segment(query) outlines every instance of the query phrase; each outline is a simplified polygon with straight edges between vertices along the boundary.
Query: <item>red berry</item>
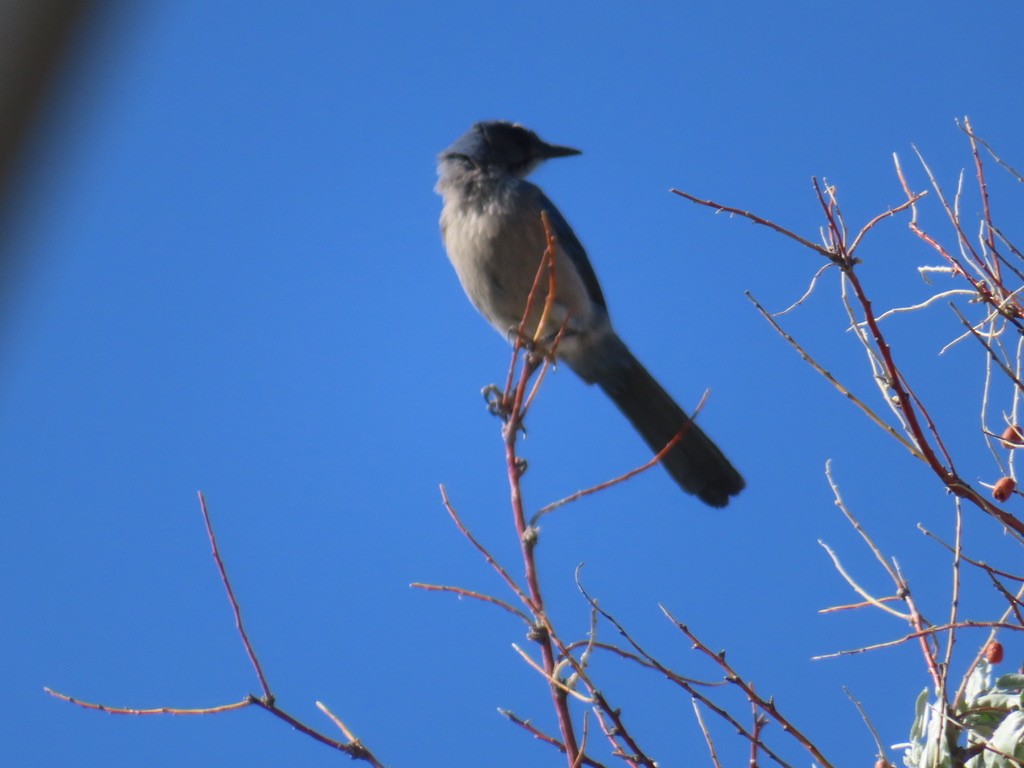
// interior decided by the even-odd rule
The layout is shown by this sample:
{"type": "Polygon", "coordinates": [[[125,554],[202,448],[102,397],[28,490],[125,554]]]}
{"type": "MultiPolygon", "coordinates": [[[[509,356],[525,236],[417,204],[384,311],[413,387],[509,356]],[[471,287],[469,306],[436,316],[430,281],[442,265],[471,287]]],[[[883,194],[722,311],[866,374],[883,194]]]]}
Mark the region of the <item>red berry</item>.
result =
{"type": "Polygon", "coordinates": [[[1002,644],[993,640],[986,645],[984,651],[984,655],[987,661],[991,664],[998,664],[1004,659],[1004,650],[1002,644]]]}
{"type": "Polygon", "coordinates": [[[993,496],[997,501],[1004,502],[1009,499],[1015,488],[1015,482],[1012,477],[1006,476],[997,481],[993,489],[993,496]]]}
{"type": "Polygon", "coordinates": [[[1018,425],[1009,425],[1000,436],[1004,447],[1012,449],[1024,446],[1024,435],[1018,425]]]}

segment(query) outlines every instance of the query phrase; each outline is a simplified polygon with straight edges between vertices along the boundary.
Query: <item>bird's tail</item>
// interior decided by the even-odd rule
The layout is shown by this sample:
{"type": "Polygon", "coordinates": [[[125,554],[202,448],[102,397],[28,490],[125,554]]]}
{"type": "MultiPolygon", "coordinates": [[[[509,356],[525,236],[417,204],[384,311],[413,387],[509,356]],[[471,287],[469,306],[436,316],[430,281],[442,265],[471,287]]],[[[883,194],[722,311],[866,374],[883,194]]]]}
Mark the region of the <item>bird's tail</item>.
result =
{"type": "Polygon", "coordinates": [[[682,433],[678,442],[663,458],[661,463],[680,487],[713,507],[724,507],[732,496],[738,494],[745,486],[744,480],[713,441],[700,429],[634,356],[622,345],[616,365],[603,371],[594,379],[633,425],[653,452],[660,452],[678,433],[682,433]]]}

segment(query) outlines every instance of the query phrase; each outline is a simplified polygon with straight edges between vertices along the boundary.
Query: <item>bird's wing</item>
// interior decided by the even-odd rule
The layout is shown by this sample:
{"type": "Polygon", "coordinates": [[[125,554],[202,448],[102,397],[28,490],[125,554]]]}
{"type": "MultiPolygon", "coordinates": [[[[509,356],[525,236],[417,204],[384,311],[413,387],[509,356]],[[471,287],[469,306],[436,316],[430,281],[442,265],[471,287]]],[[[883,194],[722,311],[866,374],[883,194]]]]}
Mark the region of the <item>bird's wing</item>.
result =
{"type": "Polygon", "coordinates": [[[590,263],[585,249],[578,239],[571,227],[557,208],[538,187],[533,186],[536,191],[536,202],[539,208],[547,213],[548,218],[561,249],[569,256],[584,285],[591,300],[607,312],[607,307],[596,275],[590,263]]]}

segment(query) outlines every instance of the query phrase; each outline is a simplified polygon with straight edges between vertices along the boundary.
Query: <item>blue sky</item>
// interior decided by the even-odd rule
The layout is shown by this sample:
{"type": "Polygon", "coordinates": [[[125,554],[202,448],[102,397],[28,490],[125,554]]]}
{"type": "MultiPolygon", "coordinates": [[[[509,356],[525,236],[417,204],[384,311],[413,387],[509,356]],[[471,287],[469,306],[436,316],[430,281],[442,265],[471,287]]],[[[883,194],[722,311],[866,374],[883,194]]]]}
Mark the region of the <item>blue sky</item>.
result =
{"type": "MultiPolygon", "coordinates": [[[[821,221],[809,178],[836,183],[851,228],[904,199],[891,165],[896,150],[919,188],[926,182],[909,149],[915,143],[950,188],[971,157],[953,118],[969,114],[977,130],[1020,167],[1022,7],[1016,3],[656,3],[628,8],[579,3],[204,3],[117,3],[77,51],[72,74],[61,81],[28,159],[16,216],[0,243],[22,266],[1,317],[0,442],[5,683],[0,731],[10,765],[337,764],[338,756],[254,710],[211,718],[117,718],[80,710],[46,697],[43,685],[113,706],[214,706],[256,690],[208,551],[194,493],[205,491],[252,637],[284,708],[329,730],[312,703],[323,699],[390,766],[561,764],[561,758],[499,717],[501,706],[554,731],[544,684],[510,649],[527,643],[517,622],[482,605],[409,589],[417,580],[503,593],[497,579],[448,521],[437,488],[443,482],[468,526],[518,573],[498,424],[486,414],[479,388],[504,378],[509,350],[465,300],[438,239],[435,155],[477,119],[513,119],[585,154],[552,162],[535,174],[588,247],[619,333],[682,404],[712,393],[700,420],[745,475],[749,488],[724,512],[685,498],[660,470],[546,518],[539,552],[552,613],[568,635],[585,633],[588,615],[571,577],[580,562],[588,589],[681,673],[715,675],[660,615],[661,601],[750,676],[838,760],[870,761],[874,745],[840,686],[861,697],[888,744],[905,739],[926,673],[915,647],[821,663],[810,656],[903,635],[903,625],[869,613],[821,617],[819,608],[855,600],[816,542],[823,538],[880,594],[889,587],[835,507],[822,471],[828,458],[850,504],[888,553],[898,556],[927,615],[944,621],[950,572],[944,554],[915,531],[918,521],[951,537],[951,505],[931,477],[805,365],[751,308],[745,289],[776,310],[800,296],[820,262],[788,241],[669,195],[671,186],[767,215],[814,238],[821,221]]],[[[600,392],[558,369],[531,416],[525,489],[532,509],[644,462],[647,450],[600,392]]],[[[966,344],[938,358],[957,326],[943,305],[892,325],[897,350],[954,446],[965,478],[992,481],[995,468],[976,431],[983,359],[966,344]]],[[[653,677],[601,658],[594,671],[661,765],[708,764],[688,699],[653,677]]],[[[826,365],[877,404],[862,352],[846,331],[834,274],[786,324],[826,365]]],[[[864,278],[881,308],[927,297],[915,267],[936,261],[899,220],[884,223],[862,253],[864,278]]],[[[1002,532],[972,512],[967,542],[998,559],[1002,532]]],[[[1021,192],[1002,180],[995,202],[1011,229],[1021,192]]],[[[999,603],[980,580],[969,604],[989,620],[999,603]]],[[[746,750],[722,727],[718,747],[736,763],[746,750]]],[[[921,214],[939,231],[943,216],[934,207],[921,214]]]]}

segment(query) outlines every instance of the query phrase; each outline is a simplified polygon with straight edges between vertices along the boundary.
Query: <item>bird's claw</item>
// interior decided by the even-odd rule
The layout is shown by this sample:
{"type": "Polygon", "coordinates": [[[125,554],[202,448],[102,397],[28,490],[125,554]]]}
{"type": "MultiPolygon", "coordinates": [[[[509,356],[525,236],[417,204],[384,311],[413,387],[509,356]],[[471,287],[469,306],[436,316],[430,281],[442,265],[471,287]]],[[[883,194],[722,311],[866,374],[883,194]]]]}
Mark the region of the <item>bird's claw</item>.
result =
{"type": "Polygon", "coordinates": [[[498,416],[507,422],[511,412],[511,404],[506,401],[503,390],[494,384],[489,384],[480,391],[484,398],[488,412],[493,415],[498,416]]]}

